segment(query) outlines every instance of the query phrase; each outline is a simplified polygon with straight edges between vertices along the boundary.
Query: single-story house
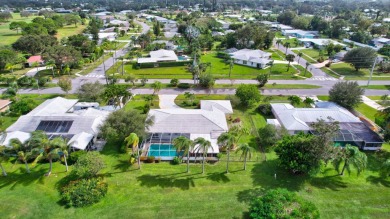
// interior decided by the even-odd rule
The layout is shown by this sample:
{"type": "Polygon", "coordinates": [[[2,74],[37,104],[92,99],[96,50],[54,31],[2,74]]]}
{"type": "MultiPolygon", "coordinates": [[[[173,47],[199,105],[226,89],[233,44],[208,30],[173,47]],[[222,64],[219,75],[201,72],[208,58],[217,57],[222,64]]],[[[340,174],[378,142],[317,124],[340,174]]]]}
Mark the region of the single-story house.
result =
{"type": "MultiPolygon", "coordinates": [[[[230,101],[220,100],[201,100],[201,109],[185,109],[181,108],[165,109],[153,109],[149,111],[148,118],[153,118],[154,123],[146,131],[149,133],[142,145],[145,156],[153,156],[161,158],[163,160],[170,160],[177,155],[176,151],[172,147],[172,143],[174,139],[180,136],[184,136],[194,141],[197,137],[202,137],[211,142],[211,148],[209,148],[207,152],[209,159],[213,159],[216,160],[216,156],[219,152],[219,147],[217,143],[217,138],[223,133],[228,131],[228,127],[225,115],[233,113],[230,101]]],[[[191,160],[201,157],[197,150],[199,146],[195,146],[193,150],[190,151],[191,160]]]]}
{"type": "Polygon", "coordinates": [[[378,48],[381,48],[386,45],[390,45],[390,39],[381,37],[379,38],[375,38],[371,40],[369,44],[378,48]]]}
{"type": "Polygon", "coordinates": [[[305,38],[312,39],[317,37],[318,35],[318,31],[307,31],[296,29],[291,30],[287,29],[286,30],[282,30],[282,34],[285,36],[289,36],[299,38],[305,38]]]}
{"type": "Polygon", "coordinates": [[[358,47],[367,47],[375,50],[376,51],[380,50],[379,49],[379,48],[366,44],[361,43],[347,39],[343,39],[343,42],[351,44],[351,43],[358,47]]]}
{"type": "Polygon", "coordinates": [[[290,104],[279,103],[271,104],[272,112],[277,121],[269,122],[269,124],[276,124],[278,123],[284,127],[291,134],[296,134],[301,132],[308,133],[312,133],[313,130],[311,125],[321,119],[329,122],[329,117],[335,121],[339,122],[340,129],[338,135],[334,140],[336,145],[341,145],[352,144],[364,150],[378,150],[382,145],[383,141],[379,135],[368,127],[361,120],[346,109],[332,102],[317,102],[314,108],[296,108],[290,104]]]}
{"type": "Polygon", "coordinates": [[[291,30],[296,29],[292,27],[287,25],[279,24],[278,23],[277,29],[278,29],[282,31],[287,30],[291,30]]]}
{"type": "Polygon", "coordinates": [[[70,147],[74,150],[88,150],[93,149],[94,144],[101,141],[97,139],[99,129],[111,111],[103,110],[98,107],[98,103],[81,103],[76,99],[67,99],[59,97],[47,100],[27,114],[22,116],[13,124],[9,127],[3,135],[1,144],[8,146],[11,138],[16,138],[25,143],[31,133],[38,130],[44,131],[50,139],[61,136],[68,140],[70,147]]]}
{"type": "Polygon", "coordinates": [[[179,60],[177,54],[176,56],[175,52],[170,50],[161,49],[156,51],[152,51],[148,54],[150,54],[150,58],[138,58],[137,62],[138,64],[147,63],[167,62],[175,62],[179,60]]]}
{"type": "Polygon", "coordinates": [[[10,104],[13,102],[9,100],[0,99],[0,112],[4,112],[8,110],[9,110],[10,104]]]}
{"type": "Polygon", "coordinates": [[[331,39],[319,38],[315,39],[305,38],[301,38],[297,40],[303,43],[305,47],[310,47],[314,46],[320,49],[321,49],[330,44],[331,43],[335,45],[340,45],[344,48],[343,49],[347,47],[347,45],[343,44],[331,39]]]}
{"type": "Polygon", "coordinates": [[[239,64],[257,68],[265,68],[267,64],[271,62],[271,53],[266,52],[259,50],[246,49],[242,49],[237,51],[230,53],[229,54],[236,64],[239,64]]]}
{"type": "Polygon", "coordinates": [[[44,64],[44,59],[43,61],[42,56],[38,55],[34,56],[30,56],[27,60],[27,63],[29,67],[31,67],[35,64],[33,63],[37,63],[40,66],[44,64]]]}
{"type": "Polygon", "coordinates": [[[124,21],[116,19],[115,20],[111,20],[109,23],[109,25],[120,26],[125,27],[129,27],[130,25],[128,21],[124,21]]]}

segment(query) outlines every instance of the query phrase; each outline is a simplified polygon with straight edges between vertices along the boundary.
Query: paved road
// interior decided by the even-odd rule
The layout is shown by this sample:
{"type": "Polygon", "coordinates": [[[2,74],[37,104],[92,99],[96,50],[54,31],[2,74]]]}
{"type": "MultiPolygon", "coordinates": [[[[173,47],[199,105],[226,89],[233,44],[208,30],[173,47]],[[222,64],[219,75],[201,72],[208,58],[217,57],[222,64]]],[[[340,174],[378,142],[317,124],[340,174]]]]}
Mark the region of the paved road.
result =
{"type": "Polygon", "coordinates": [[[150,29],[150,25],[149,27],[146,23],[136,20],[134,20],[134,22],[142,26],[142,32],[140,33],[144,34],[147,33],[150,29]]]}

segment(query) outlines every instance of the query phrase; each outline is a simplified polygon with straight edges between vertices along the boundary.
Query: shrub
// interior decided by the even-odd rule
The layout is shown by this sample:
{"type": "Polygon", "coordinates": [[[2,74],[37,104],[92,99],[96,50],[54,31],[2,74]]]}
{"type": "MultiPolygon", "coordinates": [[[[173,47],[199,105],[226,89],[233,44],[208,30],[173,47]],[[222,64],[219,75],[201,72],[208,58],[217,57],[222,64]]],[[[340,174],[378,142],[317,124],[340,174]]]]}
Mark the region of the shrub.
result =
{"type": "Polygon", "coordinates": [[[179,84],[179,80],[177,78],[173,78],[172,80],[171,78],[170,85],[174,87],[175,87],[179,84]]]}
{"type": "Polygon", "coordinates": [[[177,157],[174,157],[171,163],[174,165],[177,165],[181,163],[182,161],[179,157],[175,156],[177,157]]]}
{"type": "Polygon", "coordinates": [[[40,77],[38,80],[38,85],[42,87],[48,82],[50,81],[50,78],[48,77],[40,77]]]}
{"type": "Polygon", "coordinates": [[[236,123],[242,122],[240,121],[242,120],[238,117],[231,122],[236,123]]]}
{"type": "Polygon", "coordinates": [[[321,218],[318,210],[314,204],[301,198],[294,193],[289,191],[285,189],[272,189],[274,190],[269,190],[262,196],[254,198],[251,203],[249,211],[250,215],[249,214],[250,218],[308,218],[306,219],[315,218],[321,218]]]}
{"type": "Polygon", "coordinates": [[[141,156],[140,159],[140,161],[146,161],[147,159],[147,157],[145,156],[141,156]]]}
{"type": "Polygon", "coordinates": [[[161,162],[161,158],[160,157],[156,159],[155,158],[155,163],[160,163],[161,162]]]}
{"type": "Polygon", "coordinates": [[[271,105],[269,104],[260,104],[257,109],[259,112],[265,116],[271,116],[272,114],[271,105]]]}
{"type": "Polygon", "coordinates": [[[324,66],[329,68],[331,66],[331,62],[329,62],[325,64],[326,65],[324,66]]]}
{"type": "Polygon", "coordinates": [[[148,113],[150,109],[150,105],[149,104],[145,104],[142,109],[143,114],[144,114],[148,113]]]}
{"type": "Polygon", "coordinates": [[[236,107],[240,105],[240,100],[237,96],[233,95],[228,95],[226,98],[228,101],[229,99],[233,107],[236,107]]]}
{"type": "Polygon", "coordinates": [[[21,99],[17,101],[10,105],[10,111],[15,115],[23,115],[28,113],[32,110],[37,106],[37,103],[32,99],[21,99]]]}
{"type": "Polygon", "coordinates": [[[178,88],[183,89],[189,89],[190,88],[190,84],[188,83],[179,83],[177,86],[178,88]]]}
{"type": "Polygon", "coordinates": [[[320,63],[324,62],[325,60],[322,56],[320,57],[316,60],[320,63]]]}
{"type": "Polygon", "coordinates": [[[218,153],[217,156],[218,159],[221,159],[222,158],[222,154],[220,153],[218,153]]]}
{"type": "Polygon", "coordinates": [[[75,164],[73,169],[71,173],[72,174],[79,178],[87,178],[96,176],[99,171],[104,168],[105,165],[103,159],[99,153],[97,152],[89,152],[85,154],[80,156],[75,164]]]}
{"type": "Polygon", "coordinates": [[[148,156],[146,160],[146,163],[154,163],[155,159],[155,157],[153,156],[148,156]]]}
{"type": "Polygon", "coordinates": [[[84,156],[87,152],[83,150],[78,150],[80,151],[77,151],[70,153],[68,160],[69,165],[70,164],[72,164],[76,163],[79,158],[79,157],[84,156]]]}
{"type": "Polygon", "coordinates": [[[62,188],[61,197],[63,202],[69,207],[73,206],[74,207],[81,207],[91,205],[98,202],[106,195],[108,187],[107,183],[103,182],[100,178],[92,178],[88,179],[83,179],[72,181],[66,186],[62,188]]]}

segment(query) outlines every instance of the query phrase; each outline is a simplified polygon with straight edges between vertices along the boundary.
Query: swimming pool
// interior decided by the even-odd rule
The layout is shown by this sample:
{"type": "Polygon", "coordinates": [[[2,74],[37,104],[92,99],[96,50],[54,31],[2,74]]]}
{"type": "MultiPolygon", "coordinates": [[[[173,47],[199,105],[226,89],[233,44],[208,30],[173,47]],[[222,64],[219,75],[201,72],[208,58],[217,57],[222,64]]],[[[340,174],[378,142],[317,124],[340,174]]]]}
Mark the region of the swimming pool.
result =
{"type": "Polygon", "coordinates": [[[185,56],[178,56],[178,60],[181,61],[186,61],[187,59],[187,57],[185,56]]]}
{"type": "Polygon", "coordinates": [[[179,155],[173,145],[169,144],[151,144],[149,148],[148,155],[148,156],[161,157],[174,157],[179,155]]]}

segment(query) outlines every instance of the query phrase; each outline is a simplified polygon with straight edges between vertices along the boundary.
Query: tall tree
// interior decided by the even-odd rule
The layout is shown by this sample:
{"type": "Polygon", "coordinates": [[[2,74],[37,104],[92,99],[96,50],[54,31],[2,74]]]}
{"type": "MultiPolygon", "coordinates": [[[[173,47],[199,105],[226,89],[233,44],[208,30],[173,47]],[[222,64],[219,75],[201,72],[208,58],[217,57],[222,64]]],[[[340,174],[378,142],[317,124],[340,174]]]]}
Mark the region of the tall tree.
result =
{"type": "Polygon", "coordinates": [[[335,84],[333,86],[329,91],[329,100],[338,104],[348,109],[351,109],[355,107],[360,103],[362,102],[362,98],[360,97],[365,93],[364,89],[360,87],[358,83],[355,81],[346,81],[344,82],[338,82],[335,84]]]}
{"type": "Polygon", "coordinates": [[[351,64],[355,69],[357,71],[362,68],[368,68],[372,66],[376,57],[376,51],[368,47],[360,47],[351,50],[346,53],[343,59],[343,61],[344,61],[351,64]]]}
{"type": "Polygon", "coordinates": [[[261,97],[260,91],[258,89],[256,85],[245,84],[241,84],[236,90],[235,96],[236,95],[240,100],[241,104],[242,104],[245,106],[249,106],[259,101],[261,97]]]}
{"type": "Polygon", "coordinates": [[[8,149],[4,146],[0,146],[0,167],[2,170],[2,174],[3,176],[7,176],[7,173],[3,165],[2,166],[2,162],[6,161],[8,160],[8,156],[5,154],[5,150],[8,149]]]}
{"type": "Polygon", "coordinates": [[[162,88],[162,83],[160,81],[156,81],[152,84],[151,85],[151,86],[153,90],[153,94],[157,94],[155,93],[159,94],[158,93],[162,88]]]}
{"type": "Polygon", "coordinates": [[[293,54],[290,54],[286,55],[286,60],[288,61],[288,65],[287,72],[288,72],[290,67],[290,63],[294,61],[295,57],[293,54]]]}
{"type": "Polygon", "coordinates": [[[183,154],[183,156],[187,156],[187,161],[186,159],[187,167],[187,173],[189,173],[189,166],[190,154],[193,149],[194,145],[194,142],[191,140],[183,136],[182,136],[175,138],[173,141],[173,145],[177,151],[178,152],[182,152],[183,154]]]}
{"type": "Polygon", "coordinates": [[[68,93],[72,88],[72,80],[70,78],[66,77],[62,77],[58,80],[57,85],[62,89],[60,90],[64,91],[67,95],[68,93]]]}
{"type": "Polygon", "coordinates": [[[207,156],[208,150],[211,149],[213,150],[211,143],[211,142],[201,137],[200,137],[194,140],[195,147],[194,145],[194,152],[197,153],[201,153],[203,158],[202,161],[202,175],[205,171],[205,160],[207,156]]]}
{"type": "Polygon", "coordinates": [[[251,160],[252,152],[255,150],[250,146],[248,145],[250,144],[244,143],[242,144],[240,144],[237,148],[237,152],[241,152],[240,160],[242,158],[244,158],[244,170],[246,170],[247,159],[251,160]]]}
{"type": "Polygon", "coordinates": [[[235,136],[230,132],[225,132],[227,133],[223,133],[218,137],[217,141],[218,145],[223,147],[226,149],[227,155],[226,173],[229,173],[229,169],[230,153],[231,149],[233,149],[235,142],[235,140],[236,136],[235,136]]]}

